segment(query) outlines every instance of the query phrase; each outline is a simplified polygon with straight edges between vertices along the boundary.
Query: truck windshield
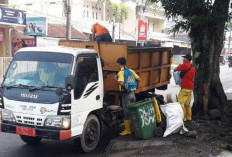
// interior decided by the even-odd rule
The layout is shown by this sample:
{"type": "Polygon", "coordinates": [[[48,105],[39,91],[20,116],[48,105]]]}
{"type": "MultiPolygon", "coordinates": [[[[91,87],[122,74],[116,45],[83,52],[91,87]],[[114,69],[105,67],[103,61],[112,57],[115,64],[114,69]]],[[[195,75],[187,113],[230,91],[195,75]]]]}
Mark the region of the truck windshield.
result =
{"type": "Polygon", "coordinates": [[[16,86],[25,87],[59,87],[64,88],[65,86],[65,77],[71,73],[71,69],[73,61],[73,55],[69,54],[60,53],[38,52],[18,52],[20,53],[16,54],[12,61],[6,74],[5,77],[4,81],[2,85],[8,87],[18,87],[16,86]]]}

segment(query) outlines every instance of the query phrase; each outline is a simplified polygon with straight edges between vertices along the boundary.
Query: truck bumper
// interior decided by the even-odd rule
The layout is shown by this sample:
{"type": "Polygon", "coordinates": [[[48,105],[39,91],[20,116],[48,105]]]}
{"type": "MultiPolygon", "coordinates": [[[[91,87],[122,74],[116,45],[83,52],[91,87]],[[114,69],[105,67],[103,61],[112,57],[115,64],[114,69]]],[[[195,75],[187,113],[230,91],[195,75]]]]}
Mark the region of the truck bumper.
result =
{"type": "Polygon", "coordinates": [[[17,125],[0,122],[0,132],[11,133],[12,133],[20,135],[30,136],[35,137],[39,137],[48,139],[59,140],[63,140],[70,139],[71,137],[71,130],[58,130],[46,129],[30,127],[20,126],[17,125]]]}

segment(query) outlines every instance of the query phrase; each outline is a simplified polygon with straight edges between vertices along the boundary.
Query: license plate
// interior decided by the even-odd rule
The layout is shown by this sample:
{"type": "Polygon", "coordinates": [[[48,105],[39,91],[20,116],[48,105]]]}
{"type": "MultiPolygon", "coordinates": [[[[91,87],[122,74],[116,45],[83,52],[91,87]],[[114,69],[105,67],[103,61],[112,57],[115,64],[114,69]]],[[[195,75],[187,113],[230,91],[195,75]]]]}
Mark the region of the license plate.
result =
{"type": "Polygon", "coordinates": [[[35,137],[36,136],[36,132],[35,129],[31,128],[19,127],[16,128],[16,133],[20,135],[32,136],[35,137]]]}

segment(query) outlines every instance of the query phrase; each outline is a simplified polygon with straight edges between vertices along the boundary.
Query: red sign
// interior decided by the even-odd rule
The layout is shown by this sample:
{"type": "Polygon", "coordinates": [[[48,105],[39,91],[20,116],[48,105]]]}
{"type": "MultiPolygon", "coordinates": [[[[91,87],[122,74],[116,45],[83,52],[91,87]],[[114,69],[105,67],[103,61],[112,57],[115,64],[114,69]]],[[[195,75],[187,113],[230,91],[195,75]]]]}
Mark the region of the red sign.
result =
{"type": "Polygon", "coordinates": [[[26,47],[35,47],[35,39],[31,38],[22,38],[21,41],[22,39],[25,43],[26,47]]]}
{"type": "Polygon", "coordinates": [[[146,40],[147,38],[148,23],[147,22],[142,20],[138,20],[138,40],[146,40]]]}
{"type": "Polygon", "coordinates": [[[35,129],[31,128],[21,127],[16,127],[16,133],[20,135],[32,136],[35,137],[36,136],[36,132],[35,129]]]}

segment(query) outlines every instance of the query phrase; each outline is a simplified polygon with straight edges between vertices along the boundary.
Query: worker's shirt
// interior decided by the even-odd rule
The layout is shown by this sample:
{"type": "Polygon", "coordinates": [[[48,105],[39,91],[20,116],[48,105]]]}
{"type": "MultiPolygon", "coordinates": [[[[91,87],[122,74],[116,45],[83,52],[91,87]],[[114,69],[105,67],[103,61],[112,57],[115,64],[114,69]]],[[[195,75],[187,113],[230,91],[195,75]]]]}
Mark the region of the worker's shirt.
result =
{"type": "Polygon", "coordinates": [[[189,69],[190,68],[191,68],[183,77],[181,81],[181,88],[184,89],[194,89],[194,81],[195,73],[195,69],[191,64],[190,62],[186,62],[178,66],[176,70],[179,71],[185,71],[189,69]]]}
{"type": "Polygon", "coordinates": [[[54,84],[55,76],[55,72],[50,73],[46,73],[43,69],[39,69],[39,77],[42,82],[46,85],[48,85],[53,86],[54,84]]]}
{"type": "MultiPolygon", "coordinates": [[[[120,82],[124,82],[124,68],[120,68],[122,69],[118,72],[118,81],[120,82]]],[[[134,71],[134,70],[129,69],[132,73],[134,75],[135,79],[139,79],[139,77],[134,71]]],[[[120,91],[124,90],[120,87],[122,86],[119,86],[120,91]]]]}
{"type": "Polygon", "coordinates": [[[95,32],[95,36],[96,35],[109,34],[109,32],[106,27],[103,26],[97,23],[92,26],[92,30],[96,31],[95,32]]]}

